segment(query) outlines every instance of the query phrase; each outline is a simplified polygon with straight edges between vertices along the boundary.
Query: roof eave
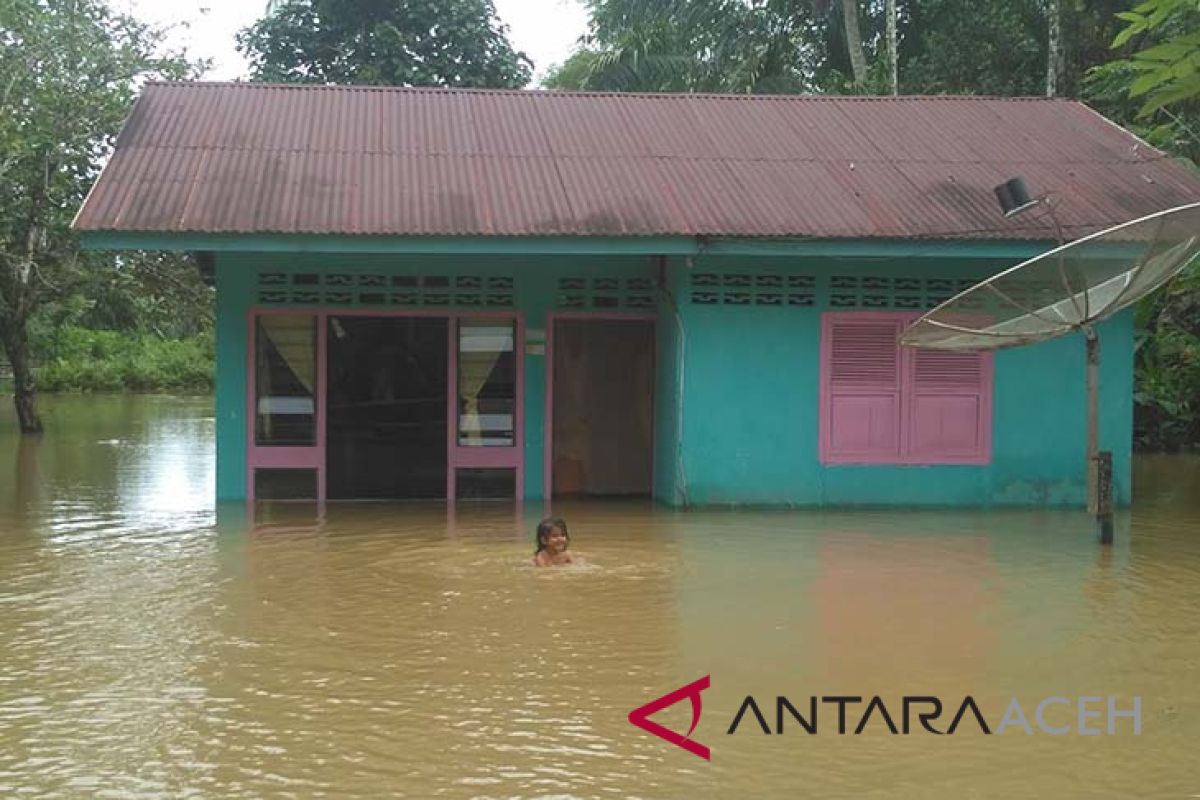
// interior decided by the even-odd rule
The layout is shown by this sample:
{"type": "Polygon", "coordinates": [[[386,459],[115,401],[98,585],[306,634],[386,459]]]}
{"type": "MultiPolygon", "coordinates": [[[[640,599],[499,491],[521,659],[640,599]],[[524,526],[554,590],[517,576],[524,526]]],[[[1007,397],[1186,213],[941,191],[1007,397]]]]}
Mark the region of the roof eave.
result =
{"type": "Polygon", "coordinates": [[[881,258],[924,257],[987,258],[1029,258],[1046,250],[1053,242],[1032,240],[965,239],[829,239],[785,237],[634,236],[626,237],[578,236],[387,236],[239,233],[188,233],[87,231],[81,232],[82,247],[92,250],[140,250],[263,253],[312,253],[502,255],[616,255],[679,256],[728,255],[881,258]]]}

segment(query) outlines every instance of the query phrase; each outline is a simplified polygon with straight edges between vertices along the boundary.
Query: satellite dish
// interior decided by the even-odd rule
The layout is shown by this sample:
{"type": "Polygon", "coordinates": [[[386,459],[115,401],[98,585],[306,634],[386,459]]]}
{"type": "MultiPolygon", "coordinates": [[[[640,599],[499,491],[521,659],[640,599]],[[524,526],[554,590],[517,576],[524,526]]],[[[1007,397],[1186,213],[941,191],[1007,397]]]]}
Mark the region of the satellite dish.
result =
{"type": "Polygon", "coordinates": [[[1152,214],[1062,245],[983,281],[932,309],[905,329],[900,342],[906,346],[946,350],[992,350],[1034,343],[1081,331],[1087,339],[1088,421],[1088,510],[1102,518],[1102,541],[1111,542],[1111,509],[1106,528],[1103,519],[1098,439],[1098,382],[1099,342],[1093,326],[1155,290],[1189,265],[1200,252],[1200,202],[1152,214]]]}
{"type": "Polygon", "coordinates": [[[902,344],[915,347],[950,350],[990,350],[1043,341],[1091,326],[1149,294],[1187,266],[1200,251],[1200,202],[1149,215],[1099,232],[1054,249],[989,278],[946,301],[911,324],[902,334],[902,344]]]}

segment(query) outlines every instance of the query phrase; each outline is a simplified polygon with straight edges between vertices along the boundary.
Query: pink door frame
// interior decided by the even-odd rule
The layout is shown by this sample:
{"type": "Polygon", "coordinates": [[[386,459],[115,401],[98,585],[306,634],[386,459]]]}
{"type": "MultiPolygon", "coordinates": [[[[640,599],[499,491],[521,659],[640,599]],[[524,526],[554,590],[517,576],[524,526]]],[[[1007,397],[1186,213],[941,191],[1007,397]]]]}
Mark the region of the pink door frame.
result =
{"type": "MultiPolygon", "coordinates": [[[[641,312],[554,311],[546,313],[546,340],[545,363],[546,380],[545,395],[543,465],[543,498],[547,503],[553,499],[553,427],[554,405],[554,337],[555,323],[560,320],[579,319],[590,321],[646,321],[651,323],[653,329],[656,333],[657,315],[653,313],[641,312]]],[[[653,451],[655,440],[652,433],[651,442],[652,451],[651,455],[652,465],[656,454],[653,451]]],[[[659,367],[655,358],[655,372],[659,367]]]]}
{"type": "Polygon", "coordinates": [[[331,316],[400,317],[432,317],[448,319],[447,389],[447,501],[456,500],[457,474],[458,468],[512,468],[515,474],[515,500],[523,498],[524,476],[523,444],[524,440],[524,317],[518,312],[413,309],[409,310],[342,309],[293,307],[285,308],[252,307],[247,314],[247,499],[254,501],[254,471],[261,468],[315,469],[318,477],[318,503],[326,500],[327,319],[331,316]],[[302,316],[315,318],[317,328],[317,425],[315,445],[310,447],[256,446],[255,441],[256,319],[261,316],[302,316]],[[514,423],[514,444],[510,447],[467,447],[458,445],[458,330],[461,319],[514,322],[514,353],[516,365],[516,388],[514,423]]]}

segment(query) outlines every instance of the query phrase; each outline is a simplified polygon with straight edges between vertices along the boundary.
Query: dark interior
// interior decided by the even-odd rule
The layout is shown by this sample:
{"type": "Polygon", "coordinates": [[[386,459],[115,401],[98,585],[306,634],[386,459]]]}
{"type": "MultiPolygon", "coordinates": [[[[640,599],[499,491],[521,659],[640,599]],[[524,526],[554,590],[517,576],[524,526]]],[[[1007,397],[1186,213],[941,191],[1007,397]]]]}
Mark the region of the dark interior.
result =
{"type": "Polygon", "coordinates": [[[445,318],[340,316],[328,318],[327,497],[333,499],[445,499],[447,492],[447,368],[448,322],[445,318]]]}
{"type": "Polygon", "coordinates": [[[553,329],[554,389],[553,430],[553,493],[558,496],[626,497],[652,494],[653,442],[654,327],[650,320],[557,320],[553,329]]]}

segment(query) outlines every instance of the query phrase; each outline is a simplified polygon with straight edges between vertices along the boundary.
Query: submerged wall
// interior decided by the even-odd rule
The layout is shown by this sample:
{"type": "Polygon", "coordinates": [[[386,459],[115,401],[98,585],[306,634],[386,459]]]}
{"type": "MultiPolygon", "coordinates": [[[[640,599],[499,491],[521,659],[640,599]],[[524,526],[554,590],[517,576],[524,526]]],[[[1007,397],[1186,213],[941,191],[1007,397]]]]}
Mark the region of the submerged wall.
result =
{"type": "MultiPolygon", "coordinates": [[[[690,287],[690,301],[681,305],[686,329],[683,458],[687,504],[898,505],[1073,505],[1085,502],[1086,400],[1083,338],[1075,336],[995,354],[991,463],[980,466],[821,465],[818,447],[821,314],[830,310],[909,310],[916,297],[926,304],[1013,263],[972,259],[877,259],[873,260],[710,257],[672,263],[671,271],[690,287]],[[785,295],[782,305],[763,305],[761,293],[785,295]]],[[[1102,325],[1101,443],[1113,452],[1116,495],[1122,503],[1129,503],[1132,429],[1132,314],[1124,313],[1102,325]]]]}
{"type": "MultiPolygon", "coordinates": [[[[313,296],[274,294],[264,275],[335,274],[350,282],[408,276],[466,277],[508,287],[509,306],[489,309],[520,312],[525,322],[524,468],[526,498],[541,499],[545,482],[546,358],[536,345],[545,336],[548,312],[593,310],[656,314],[654,485],[656,499],[672,505],[768,504],[773,505],[1073,505],[1084,501],[1085,406],[1083,344],[1078,336],[996,354],[991,462],[980,466],[822,466],[819,457],[820,314],[827,310],[919,310],[1014,262],[1014,258],[890,256],[881,247],[874,258],[760,255],[675,257],[661,261],[645,255],[416,255],[226,252],[216,256],[217,334],[218,498],[243,499],[246,489],[248,311],[253,307],[314,307],[313,296]]],[[[1128,503],[1132,417],[1132,316],[1125,313],[1102,325],[1102,445],[1113,451],[1117,497],[1128,503]]],[[[322,307],[367,309],[356,294],[350,302],[334,293],[319,296],[322,307]]],[[[477,305],[460,305],[451,291],[446,310],[487,311],[477,305]]],[[[399,312],[405,307],[390,300],[377,307],[399,312]]]]}
{"type": "Polygon", "coordinates": [[[687,285],[680,270],[667,269],[662,276],[657,329],[657,373],[656,377],[654,497],[660,502],[676,506],[686,504],[686,485],[683,479],[681,453],[685,372],[681,369],[683,353],[680,348],[685,340],[682,304],[687,301],[686,293],[687,285]]]}
{"type": "Polygon", "coordinates": [[[248,314],[252,308],[345,309],[399,312],[409,308],[425,311],[517,312],[523,316],[531,352],[523,346],[525,377],[524,414],[525,497],[541,499],[544,485],[546,357],[535,345],[545,340],[547,312],[601,310],[607,313],[654,313],[657,264],[647,256],[611,256],[413,255],[234,252],[218,254],[216,262],[217,310],[217,495],[220,500],[244,499],[246,492],[248,314]],[[447,276],[452,280],[445,299],[415,296],[412,304],[397,303],[392,278],[403,277],[447,276]],[[309,300],[304,287],[293,286],[290,277],[299,274],[348,276],[345,294],[336,286],[323,288],[309,300]],[[482,290],[454,291],[458,278],[481,279],[482,290]],[[488,294],[512,296],[509,304],[488,305],[488,294]],[[357,286],[361,281],[376,281],[383,278],[385,287],[357,286]],[[490,293],[493,278],[499,288],[490,293]]]}

